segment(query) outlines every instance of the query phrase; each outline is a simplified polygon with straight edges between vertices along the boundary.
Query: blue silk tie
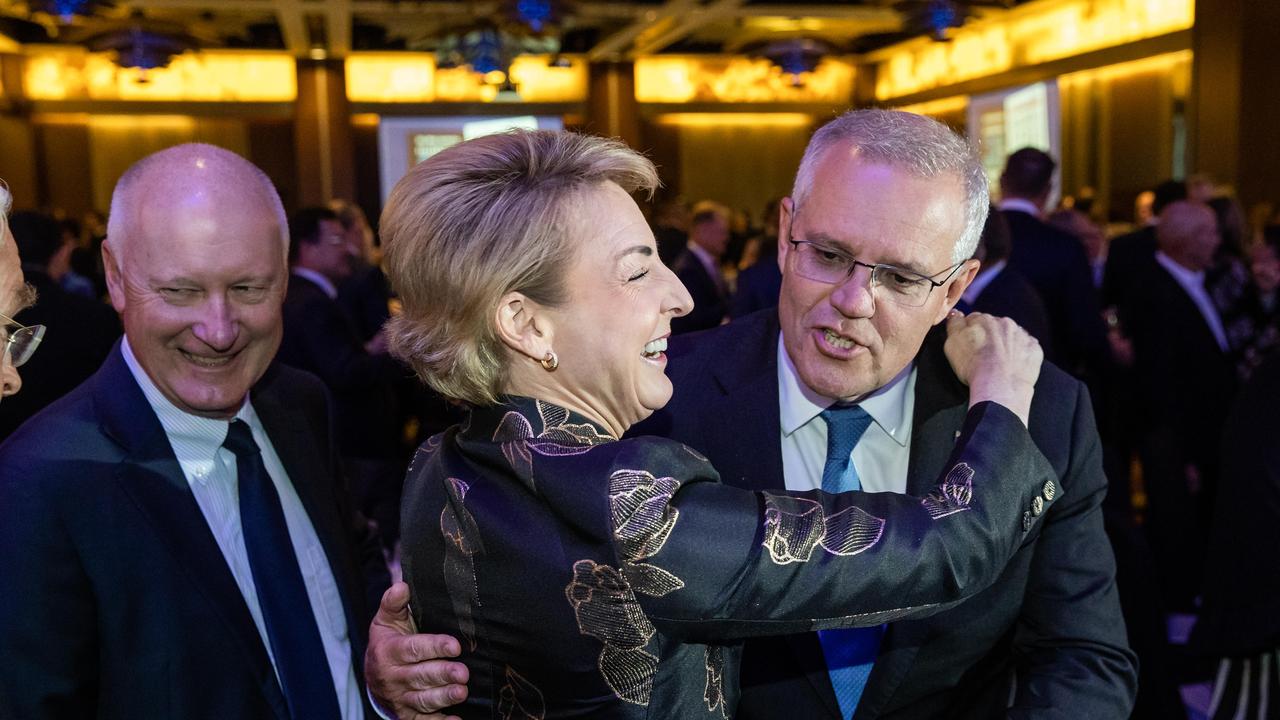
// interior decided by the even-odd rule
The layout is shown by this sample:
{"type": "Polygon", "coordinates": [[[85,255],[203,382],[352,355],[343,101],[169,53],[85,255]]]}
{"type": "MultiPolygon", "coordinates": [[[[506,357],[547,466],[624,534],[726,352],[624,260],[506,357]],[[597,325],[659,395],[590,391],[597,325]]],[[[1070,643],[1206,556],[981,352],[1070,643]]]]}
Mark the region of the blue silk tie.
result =
{"type": "MultiPolygon", "coordinates": [[[[850,718],[856,709],[874,662],[883,630],[882,626],[873,628],[842,629],[819,631],[819,637],[831,682],[843,718],[850,718]]],[[[855,405],[835,405],[820,413],[828,428],[827,454],[822,477],[822,491],[831,493],[861,490],[861,483],[851,458],[852,451],[873,420],[866,411],[855,405]]]]}
{"type": "Polygon", "coordinates": [[[267,471],[248,424],[238,419],[231,422],[224,446],[236,456],[238,490],[243,538],[277,673],[293,720],[342,720],[337,697],[320,633],[288,530],[279,496],[267,471]]]}

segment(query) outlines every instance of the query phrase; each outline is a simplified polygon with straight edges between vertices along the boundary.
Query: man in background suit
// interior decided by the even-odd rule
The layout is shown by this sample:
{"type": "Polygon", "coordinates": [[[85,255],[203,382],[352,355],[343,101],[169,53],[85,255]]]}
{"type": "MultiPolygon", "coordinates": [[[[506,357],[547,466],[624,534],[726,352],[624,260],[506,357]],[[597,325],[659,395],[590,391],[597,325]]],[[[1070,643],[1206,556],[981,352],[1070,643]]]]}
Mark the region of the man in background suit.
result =
{"type": "MultiPolygon", "coordinates": [[[[11,319],[35,301],[34,289],[25,283],[17,249],[6,220],[11,202],[11,194],[0,180],[0,315],[11,319]]],[[[0,398],[14,396],[23,384],[17,369],[17,347],[21,342],[23,355],[28,353],[26,348],[34,342],[36,346],[40,342],[27,337],[19,339],[12,324],[0,318],[0,373],[0,398]]]]}
{"type": "Polygon", "coordinates": [[[1072,236],[1044,222],[1040,217],[1051,193],[1055,163],[1049,155],[1035,148],[1023,148],[1010,155],[1000,179],[1001,200],[999,207],[1009,225],[1012,241],[1009,265],[1021,272],[1039,293],[1048,313],[1053,337],[1053,353],[1045,356],[1075,375],[1101,375],[1110,363],[1110,348],[1085,252],[1080,242],[1072,236]]]}
{"type": "Polygon", "coordinates": [[[1141,410],[1138,441],[1149,505],[1148,532],[1167,600],[1175,610],[1190,610],[1200,590],[1209,515],[1218,476],[1218,458],[1221,430],[1235,393],[1235,374],[1222,321],[1204,285],[1205,272],[1211,265],[1220,240],[1213,211],[1207,205],[1180,200],[1163,209],[1157,229],[1158,248],[1120,309],[1121,319],[1134,344],[1137,405],[1141,410]]]}
{"type": "Polygon", "coordinates": [[[1052,353],[1052,340],[1047,312],[1037,292],[1019,272],[1007,264],[1011,246],[1010,230],[1004,216],[992,208],[987,217],[979,244],[974,256],[981,264],[978,273],[963,293],[957,308],[965,312],[980,312],[1012,319],[1039,341],[1047,358],[1052,353]]]}
{"type": "Polygon", "coordinates": [[[353,258],[337,214],[325,207],[303,208],[290,217],[290,251],[291,278],[283,309],[284,334],[277,360],[316,375],[326,384],[334,400],[339,449],[359,509],[375,519],[388,543],[398,537],[399,501],[405,466],[400,440],[402,435],[394,390],[397,381],[411,374],[387,353],[385,336],[379,333],[367,342],[363,340],[356,322],[338,300],[338,285],[351,275],[353,258]]]}
{"type": "Polygon", "coordinates": [[[717,203],[704,201],[694,206],[687,248],[673,263],[672,268],[694,300],[694,308],[687,314],[672,321],[672,334],[684,333],[715,327],[723,321],[728,311],[728,296],[727,286],[720,268],[720,262],[730,240],[729,209],[717,203]]]}
{"type": "Polygon", "coordinates": [[[64,290],[58,281],[68,264],[72,246],[65,241],[57,221],[41,212],[15,212],[9,221],[27,280],[37,293],[38,302],[14,316],[14,320],[23,325],[41,325],[58,328],[41,342],[46,347],[40,362],[30,365],[25,372],[28,382],[27,391],[0,407],[0,441],[12,434],[22,423],[55,400],[69,392],[95,372],[110,352],[121,332],[119,320],[111,308],[103,303],[64,290]]]}
{"type": "Polygon", "coordinates": [[[1199,653],[1219,661],[1213,697],[1219,702],[1207,712],[1211,718],[1266,717],[1264,709],[1270,701],[1274,718],[1274,699],[1280,689],[1280,618],[1275,611],[1276,598],[1280,595],[1280,563],[1258,560],[1280,545],[1280,443],[1275,442],[1280,433],[1280,354],[1272,353],[1263,361],[1243,387],[1226,423],[1222,454],[1222,473],[1215,505],[1209,548],[1213,562],[1207,568],[1203,607],[1191,637],[1191,646],[1199,653]]]}
{"type": "Polygon", "coordinates": [[[0,448],[0,639],[0,717],[362,719],[366,708],[357,662],[364,647],[366,597],[384,587],[387,576],[374,540],[347,505],[330,438],[329,407],[323,387],[312,377],[271,363],[281,337],[281,305],[287,280],[285,220],[278,196],[264,173],[233,153],[208,145],[183,145],[148,156],[128,170],[115,188],[104,258],[112,301],[123,320],[125,336],[94,377],[29,421],[0,448]]]}
{"type": "MultiPolygon", "coordinates": [[[[971,147],[940,124],[909,113],[867,110],[848,113],[819,130],[811,141],[780,219],[779,252],[783,283],[778,310],[754,314],[712,331],[671,340],[669,372],[675,389],[671,402],[633,432],[665,435],[702,451],[719,470],[723,482],[751,489],[811,490],[821,486],[828,437],[822,410],[840,401],[857,402],[872,420],[850,457],[865,490],[921,494],[944,463],[966,410],[965,390],[945,362],[940,333],[933,331],[972,280],[978,264],[968,259],[977,243],[988,202],[985,175],[971,147]],[[884,282],[923,282],[923,305],[903,305],[881,287],[884,282]],[[841,282],[823,281],[833,264],[845,275],[841,282]]],[[[738,718],[867,718],[1127,717],[1136,690],[1134,661],[1126,642],[1114,584],[1114,565],[1099,510],[1106,487],[1089,400],[1083,385],[1050,365],[1043,366],[1029,424],[1033,438],[1059,474],[1047,493],[1061,498],[1048,510],[1033,504],[1026,517],[1047,513],[1040,531],[1029,536],[999,580],[984,593],[926,620],[890,624],[881,637],[861,636],[853,653],[814,634],[747,641],[738,718]]],[[[439,660],[407,668],[405,646],[443,645],[438,637],[400,636],[410,630],[394,616],[401,599],[396,595],[385,600],[374,626],[384,630],[371,646],[365,668],[375,697],[412,719],[436,710],[466,674],[439,660]]]]}
{"type": "Polygon", "coordinates": [[[1103,277],[1101,292],[1103,305],[1112,308],[1121,304],[1153,257],[1157,249],[1156,226],[1164,209],[1174,202],[1187,199],[1187,187],[1184,181],[1169,180],[1160,184],[1152,191],[1151,214],[1134,231],[1117,237],[1110,242],[1103,277]]]}

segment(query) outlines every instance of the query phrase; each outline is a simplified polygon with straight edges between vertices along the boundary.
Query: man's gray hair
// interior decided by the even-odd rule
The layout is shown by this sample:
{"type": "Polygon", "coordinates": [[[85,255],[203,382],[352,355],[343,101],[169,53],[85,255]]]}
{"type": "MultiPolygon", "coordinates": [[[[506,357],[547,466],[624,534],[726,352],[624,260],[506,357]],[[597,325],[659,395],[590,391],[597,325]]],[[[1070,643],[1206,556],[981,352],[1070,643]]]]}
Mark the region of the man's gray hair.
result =
{"type": "Polygon", "coordinates": [[[958,176],[963,182],[965,193],[965,227],[953,250],[952,261],[958,263],[972,256],[978,244],[988,211],[989,201],[988,179],[977,152],[969,142],[936,120],[907,112],[877,109],[862,109],[845,113],[820,128],[809,142],[797,173],[792,195],[797,212],[813,186],[816,167],[825,152],[835,146],[845,144],[850,145],[860,160],[890,165],[922,178],[932,178],[947,175],[958,176]]]}
{"type": "Polygon", "coordinates": [[[117,182],[113,192],[108,220],[107,240],[118,258],[122,252],[122,243],[128,236],[134,208],[138,207],[137,199],[145,202],[146,198],[134,198],[138,192],[146,192],[156,179],[161,179],[168,186],[205,182],[204,178],[194,177],[191,168],[183,167],[184,161],[190,161],[196,168],[206,168],[218,172],[221,178],[234,183],[245,193],[257,193],[277,217],[283,251],[287,253],[288,243],[288,222],[279,194],[268,176],[254,164],[234,152],[217,146],[200,143],[188,143],[171,147],[146,156],[129,167],[117,182]]]}
{"type": "Polygon", "coordinates": [[[12,196],[5,182],[0,178],[0,230],[7,225],[7,217],[12,204],[12,196]]]}
{"type": "Polygon", "coordinates": [[[493,404],[506,386],[509,358],[493,324],[499,302],[507,292],[517,291],[544,305],[557,306],[567,301],[566,273],[580,249],[598,228],[584,228],[577,219],[581,203],[593,201],[603,183],[612,182],[629,192],[641,191],[650,196],[659,183],[653,163],[617,140],[567,132],[515,131],[477,138],[446,149],[411,169],[393,188],[379,223],[389,278],[402,302],[403,312],[392,318],[386,327],[392,353],[405,360],[426,383],[446,397],[476,405],[493,404]]]}

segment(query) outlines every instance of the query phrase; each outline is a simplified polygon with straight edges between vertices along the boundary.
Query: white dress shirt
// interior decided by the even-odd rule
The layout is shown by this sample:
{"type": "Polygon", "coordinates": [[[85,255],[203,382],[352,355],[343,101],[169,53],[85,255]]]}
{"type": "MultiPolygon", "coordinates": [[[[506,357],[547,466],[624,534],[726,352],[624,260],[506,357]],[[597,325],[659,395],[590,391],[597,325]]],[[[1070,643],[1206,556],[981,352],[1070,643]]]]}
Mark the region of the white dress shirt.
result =
{"type": "Polygon", "coordinates": [[[1009,198],[999,202],[998,209],[1002,211],[1013,211],[1026,213],[1038,218],[1040,217],[1042,212],[1041,208],[1031,201],[1021,198],[1009,198]]]}
{"type": "Polygon", "coordinates": [[[290,272],[293,274],[311,281],[318,285],[327,296],[331,299],[336,299],[338,295],[338,291],[335,285],[324,275],[308,268],[300,267],[294,267],[290,272]]]}
{"type": "Polygon", "coordinates": [[[980,295],[1007,265],[1007,261],[1003,259],[989,266],[983,266],[978,274],[962,294],[962,300],[971,307],[975,304],[980,295]]]}
{"type": "Polygon", "coordinates": [[[1155,256],[1157,261],[1173,278],[1188,295],[1200,312],[1221,350],[1226,352],[1229,346],[1221,319],[1204,285],[1205,275],[1203,271],[1198,272],[1185,268],[1161,251],[1157,251],[1155,256]]]}
{"type": "MultiPolygon", "coordinates": [[[[888,383],[858,403],[871,417],[873,421],[852,451],[852,461],[864,491],[906,493],[914,403],[914,391],[917,375],[914,362],[888,383]]],[[[821,489],[827,446],[827,424],[819,415],[836,400],[818,395],[801,382],[780,338],[778,344],[778,374],[782,455],[785,486],[790,492],[821,489]]]]}
{"type": "MultiPolygon", "coordinates": [[[[230,422],[192,415],[179,409],[159,390],[139,364],[126,338],[122,342],[122,356],[159,420],[211,532],[236,581],[274,667],[275,662],[256,591],[243,536],[238,496],[238,479],[235,454],[222,447],[230,422]]],[[[314,613],[344,720],[359,720],[364,717],[360,689],[355,679],[345,614],[337,584],[315,530],[261,422],[248,399],[235,416],[249,425],[265,466],[278,493],[293,547],[307,590],[310,609],[314,613]]]]}

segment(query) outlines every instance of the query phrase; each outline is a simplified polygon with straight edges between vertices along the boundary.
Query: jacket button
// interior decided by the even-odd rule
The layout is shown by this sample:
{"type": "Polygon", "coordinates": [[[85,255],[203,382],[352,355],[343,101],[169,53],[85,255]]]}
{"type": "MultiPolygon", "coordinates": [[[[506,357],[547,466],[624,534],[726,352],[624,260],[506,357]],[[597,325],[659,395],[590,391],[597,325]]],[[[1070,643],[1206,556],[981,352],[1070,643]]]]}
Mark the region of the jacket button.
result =
{"type": "Polygon", "coordinates": [[[1031,528],[1033,524],[1033,514],[1029,511],[1025,511],[1022,520],[1022,525],[1024,532],[1028,532],[1031,528]]]}
{"type": "Polygon", "coordinates": [[[1042,492],[1044,500],[1049,501],[1053,501],[1056,495],[1057,489],[1053,480],[1049,480],[1044,484],[1042,492]]]}
{"type": "Polygon", "coordinates": [[[1044,506],[1044,501],[1042,497],[1037,495],[1033,499],[1031,509],[1033,516],[1039,516],[1043,512],[1044,506]]]}

